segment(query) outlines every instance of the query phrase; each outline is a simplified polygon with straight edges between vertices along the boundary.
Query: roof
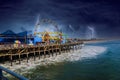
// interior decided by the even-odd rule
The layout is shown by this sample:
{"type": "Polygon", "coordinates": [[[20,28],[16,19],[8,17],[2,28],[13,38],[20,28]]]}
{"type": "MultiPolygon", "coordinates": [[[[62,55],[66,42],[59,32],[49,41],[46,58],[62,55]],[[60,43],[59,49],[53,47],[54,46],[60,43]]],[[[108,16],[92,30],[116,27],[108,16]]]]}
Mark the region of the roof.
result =
{"type": "Polygon", "coordinates": [[[27,35],[27,31],[22,32],[18,33],[16,33],[11,30],[8,30],[0,34],[0,36],[5,37],[23,37],[27,35]]]}
{"type": "Polygon", "coordinates": [[[16,36],[18,35],[11,30],[8,30],[2,33],[1,34],[1,35],[6,36],[16,36]]]}

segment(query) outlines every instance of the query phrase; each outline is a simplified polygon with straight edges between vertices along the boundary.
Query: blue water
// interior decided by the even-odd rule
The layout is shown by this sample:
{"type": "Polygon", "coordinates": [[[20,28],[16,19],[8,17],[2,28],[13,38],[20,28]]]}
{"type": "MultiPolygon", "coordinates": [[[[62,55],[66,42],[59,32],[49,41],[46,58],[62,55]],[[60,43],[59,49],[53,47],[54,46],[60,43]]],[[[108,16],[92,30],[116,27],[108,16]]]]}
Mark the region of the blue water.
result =
{"type": "Polygon", "coordinates": [[[120,41],[108,41],[110,42],[96,43],[92,44],[88,44],[86,45],[98,46],[107,47],[107,51],[106,51],[98,56],[97,57],[97,58],[90,59],[86,59],[78,61],[72,62],[65,62],[54,64],[49,65],[45,66],[39,66],[36,68],[31,70],[31,73],[25,74],[25,76],[29,78],[31,80],[120,80],[120,41]]]}

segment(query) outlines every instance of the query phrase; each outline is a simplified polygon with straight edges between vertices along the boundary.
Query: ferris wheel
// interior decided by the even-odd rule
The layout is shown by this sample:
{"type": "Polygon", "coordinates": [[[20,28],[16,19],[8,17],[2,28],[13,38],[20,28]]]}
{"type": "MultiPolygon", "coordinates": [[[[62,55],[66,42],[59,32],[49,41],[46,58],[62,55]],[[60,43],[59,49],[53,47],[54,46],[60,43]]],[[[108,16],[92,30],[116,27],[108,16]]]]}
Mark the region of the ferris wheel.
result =
{"type": "Polygon", "coordinates": [[[46,32],[50,34],[59,34],[59,32],[60,32],[57,24],[55,23],[57,22],[55,22],[50,19],[40,19],[42,20],[38,20],[36,26],[35,24],[34,35],[36,35],[45,34],[46,32]],[[52,25],[56,28],[56,32],[50,32],[49,30],[47,31],[40,32],[36,31],[41,27],[42,24],[48,24],[52,25]]]}
{"type": "Polygon", "coordinates": [[[61,40],[62,38],[62,31],[61,33],[56,22],[50,19],[43,19],[39,20],[39,17],[35,26],[34,32],[34,36],[38,36],[43,38],[42,39],[43,41],[56,40],[61,40]],[[50,30],[46,31],[43,31],[41,32],[37,30],[41,27],[42,27],[42,24],[46,24],[51,25],[57,30],[55,31],[48,31],[50,30]]]}

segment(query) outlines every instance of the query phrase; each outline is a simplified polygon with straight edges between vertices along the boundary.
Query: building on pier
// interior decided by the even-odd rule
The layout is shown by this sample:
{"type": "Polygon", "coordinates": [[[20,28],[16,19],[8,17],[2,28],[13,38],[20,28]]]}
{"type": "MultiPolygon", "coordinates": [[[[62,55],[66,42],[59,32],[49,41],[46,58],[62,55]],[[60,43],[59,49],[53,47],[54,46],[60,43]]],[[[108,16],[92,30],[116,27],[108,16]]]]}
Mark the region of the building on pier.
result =
{"type": "Polygon", "coordinates": [[[18,40],[22,43],[27,43],[28,42],[28,38],[29,39],[33,40],[33,37],[31,36],[27,36],[27,32],[24,32],[16,33],[11,30],[8,30],[0,34],[0,44],[12,44],[16,41],[14,40],[18,40]]]}

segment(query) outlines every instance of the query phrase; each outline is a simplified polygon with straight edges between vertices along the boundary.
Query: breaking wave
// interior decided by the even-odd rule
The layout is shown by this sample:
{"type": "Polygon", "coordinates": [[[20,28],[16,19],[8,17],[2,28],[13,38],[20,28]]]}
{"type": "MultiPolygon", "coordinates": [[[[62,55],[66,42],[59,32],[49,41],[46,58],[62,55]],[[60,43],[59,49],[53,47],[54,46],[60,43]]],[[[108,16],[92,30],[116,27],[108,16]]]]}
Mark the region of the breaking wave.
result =
{"type": "Polygon", "coordinates": [[[73,61],[77,61],[87,59],[95,58],[99,55],[105,52],[107,48],[106,47],[94,46],[83,46],[85,47],[81,47],[83,48],[74,52],[72,51],[68,53],[63,53],[60,55],[56,56],[43,59],[36,59],[36,61],[35,61],[32,59],[29,60],[29,63],[26,63],[26,61],[23,61],[22,64],[18,65],[20,64],[15,65],[14,63],[14,66],[10,67],[12,66],[8,66],[9,62],[8,64],[4,64],[1,66],[4,66],[10,69],[16,71],[14,70],[19,70],[20,68],[20,72],[24,72],[23,73],[27,70],[34,68],[39,65],[44,65],[53,64],[57,62],[73,61]]]}
{"type": "Polygon", "coordinates": [[[86,59],[95,58],[99,55],[105,52],[107,49],[106,47],[94,46],[86,46],[82,48],[83,49],[78,50],[73,53],[71,52],[72,53],[68,53],[61,55],[60,55],[53,60],[60,62],[58,61],[75,61],[82,60],[86,59]]]}

